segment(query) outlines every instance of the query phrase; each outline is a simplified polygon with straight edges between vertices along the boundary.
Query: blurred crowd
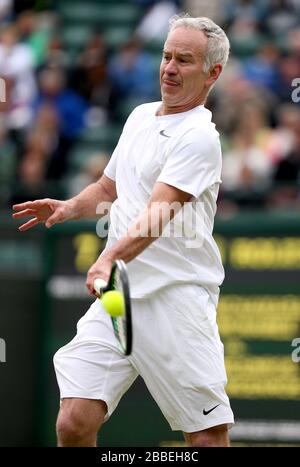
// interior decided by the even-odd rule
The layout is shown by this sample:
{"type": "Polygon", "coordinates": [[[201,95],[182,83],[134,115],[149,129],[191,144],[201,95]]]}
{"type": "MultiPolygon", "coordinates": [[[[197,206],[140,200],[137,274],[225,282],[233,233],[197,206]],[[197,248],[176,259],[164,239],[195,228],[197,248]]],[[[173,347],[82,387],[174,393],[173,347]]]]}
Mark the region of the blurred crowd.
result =
{"type": "Polygon", "coordinates": [[[219,202],[219,212],[224,214],[243,209],[300,208],[300,0],[128,0],[124,1],[92,0],[81,2],[74,0],[54,0],[26,1],[0,0],[0,208],[9,207],[12,203],[44,196],[65,198],[73,195],[100,176],[110,156],[127,115],[134,106],[140,103],[160,99],[158,76],[158,69],[162,45],[168,28],[168,20],[174,13],[184,11],[194,16],[209,16],[225,29],[231,41],[231,56],[223,75],[210,95],[207,104],[212,111],[221,138],[223,150],[223,174],[219,202]],[[101,22],[101,6],[106,13],[113,3],[119,16],[101,22]],[[95,13],[100,15],[98,24],[95,13]]]}

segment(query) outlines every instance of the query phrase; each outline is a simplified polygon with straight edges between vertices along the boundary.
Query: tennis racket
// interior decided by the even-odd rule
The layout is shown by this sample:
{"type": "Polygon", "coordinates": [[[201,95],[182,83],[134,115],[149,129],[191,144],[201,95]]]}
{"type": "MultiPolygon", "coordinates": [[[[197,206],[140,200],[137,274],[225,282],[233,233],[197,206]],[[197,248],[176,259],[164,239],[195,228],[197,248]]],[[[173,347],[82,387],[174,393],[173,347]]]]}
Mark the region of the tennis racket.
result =
{"type": "Polygon", "coordinates": [[[131,307],[129,281],[126,266],[123,260],[116,260],[113,264],[110,277],[107,284],[102,278],[95,279],[94,284],[94,289],[98,298],[100,298],[102,294],[108,291],[115,290],[121,293],[123,297],[125,306],[125,311],[121,316],[115,317],[111,317],[112,324],[115,335],[119,343],[120,349],[124,355],[130,355],[132,348],[132,330],[131,307]]]}

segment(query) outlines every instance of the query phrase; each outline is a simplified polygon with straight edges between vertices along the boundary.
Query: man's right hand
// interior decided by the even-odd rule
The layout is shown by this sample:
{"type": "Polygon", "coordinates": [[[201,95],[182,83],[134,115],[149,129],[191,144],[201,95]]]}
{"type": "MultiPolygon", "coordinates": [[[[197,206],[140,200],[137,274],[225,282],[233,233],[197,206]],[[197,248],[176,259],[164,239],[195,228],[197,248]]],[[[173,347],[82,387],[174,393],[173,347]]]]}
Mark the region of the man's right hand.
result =
{"type": "Polygon", "coordinates": [[[18,219],[26,217],[30,217],[32,218],[19,227],[19,231],[25,231],[33,227],[39,223],[44,223],[47,228],[51,228],[54,224],[63,222],[67,220],[75,218],[75,204],[73,200],[62,201],[47,198],[39,200],[26,202],[14,205],[12,210],[17,211],[11,216],[15,219],[18,219]]]}

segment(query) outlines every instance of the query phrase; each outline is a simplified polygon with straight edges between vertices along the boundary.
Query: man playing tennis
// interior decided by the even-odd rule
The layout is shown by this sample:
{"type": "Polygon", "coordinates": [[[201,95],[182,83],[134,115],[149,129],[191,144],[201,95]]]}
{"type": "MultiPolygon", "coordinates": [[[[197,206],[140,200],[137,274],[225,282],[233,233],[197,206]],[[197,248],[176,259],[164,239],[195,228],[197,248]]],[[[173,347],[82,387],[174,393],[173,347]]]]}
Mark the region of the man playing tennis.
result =
{"type": "Polygon", "coordinates": [[[212,236],[213,224],[221,172],[221,154],[219,136],[211,119],[211,113],[204,106],[208,93],[226,64],[229,52],[229,42],[223,30],[207,18],[191,18],[186,15],[171,20],[160,69],[162,101],[141,105],[132,112],[125,125],[118,144],[101,179],[70,200],[62,201],[45,199],[16,205],[14,217],[34,216],[19,229],[25,230],[42,221],[48,228],[56,223],[95,215],[97,204],[105,202],[113,202],[110,215],[111,224],[106,248],[88,272],[87,287],[92,294],[94,278],[108,279],[113,261],[123,259],[127,264],[131,289],[134,343],[132,355],[126,357],[120,353],[108,315],[102,312],[100,300],[96,301],[78,323],[76,337],[55,354],[54,363],[62,400],[57,422],[58,446],[96,446],[97,432],[115,409],[120,399],[136,378],[140,374],[173,430],[182,430],[188,446],[229,446],[228,428],[233,422],[233,416],[225,390],[226,380],[223,351],[216,322],[216,309],[219,291],[224,275],[219,252],[212,236]],[[179,224],[184,227],[181,235],[175,235],[179,224]],[[183,208],[188,215],[179,216],[183,208]],[[168,235],[163,234],[168,226],[168,235]]]}

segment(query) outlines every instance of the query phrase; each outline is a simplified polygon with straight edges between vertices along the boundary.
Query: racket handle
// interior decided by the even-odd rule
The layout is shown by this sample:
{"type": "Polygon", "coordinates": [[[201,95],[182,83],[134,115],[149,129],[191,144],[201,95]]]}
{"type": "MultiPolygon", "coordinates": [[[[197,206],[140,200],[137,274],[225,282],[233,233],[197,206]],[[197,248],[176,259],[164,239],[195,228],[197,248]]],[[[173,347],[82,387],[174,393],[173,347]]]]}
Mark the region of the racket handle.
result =
{"type": "Polygon", "coordinates": [[[93,285],[95,290],[97,294],[101,295],[103,290],[107,285],[107,283],[104,279],[98,278],[94,280],[94,284],[93,285]]]}

